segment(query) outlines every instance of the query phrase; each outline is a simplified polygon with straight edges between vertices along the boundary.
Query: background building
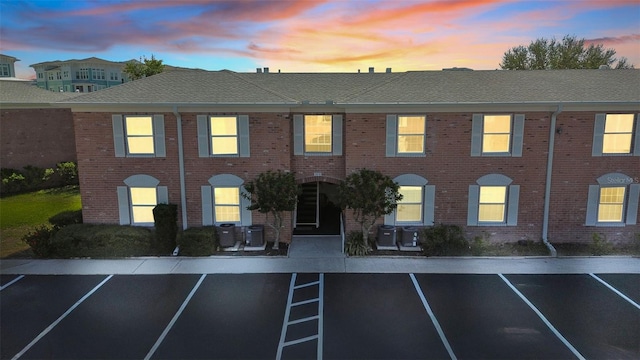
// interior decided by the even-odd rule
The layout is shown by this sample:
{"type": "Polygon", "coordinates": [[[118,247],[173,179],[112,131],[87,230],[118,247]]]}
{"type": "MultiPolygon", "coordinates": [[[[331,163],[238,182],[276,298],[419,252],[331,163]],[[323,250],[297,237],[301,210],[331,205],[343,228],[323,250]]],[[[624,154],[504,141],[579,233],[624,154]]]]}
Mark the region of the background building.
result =
{"type": "Polygon", "coordinates": [[[20,60],[11,56],[0,54],[0,78],[16,78],[15,69],[15,62],[20,60]]]}
{"type": "Polygon", "coordinates": [[[35,70],[37,86],[43,89],[59,92],[91,92],[107,88],[112,86],[121,84],[127,81],[126,75],[123,71],[126,62],[112,62],[94,57],[86,58],[87,59],[45,62],[29,65],[35,70]]]}

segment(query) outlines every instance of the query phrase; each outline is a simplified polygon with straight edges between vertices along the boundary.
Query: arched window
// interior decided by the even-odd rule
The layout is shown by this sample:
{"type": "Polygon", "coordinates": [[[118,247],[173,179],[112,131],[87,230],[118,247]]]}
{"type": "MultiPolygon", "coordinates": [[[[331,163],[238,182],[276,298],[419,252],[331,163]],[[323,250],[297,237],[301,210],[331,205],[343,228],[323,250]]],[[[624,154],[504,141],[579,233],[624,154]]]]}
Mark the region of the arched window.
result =
{"type": "Polygon", "coordinates": [[[166,186],[158,186],[160,181],[152,176],[141,174],[133,175],[124,180],[125,186],[118,186],[117,191],[119,210],[120,225],[127,225],[154,226],[153,209],[157,204],[164,203],[168,203],[168,190],[166,186]]]}
{"type": "Polygon", "coordinates": [[[219,174],[211,177],[208,182],[211,185],[201,186],[202,204],[202,224],[206,226],[209,225],[218,225],[224,223],[231,223],[244,226],[252,225],[251,212],[246,208],[250,205],[250,201],[242,196],[245,191],[243,186],[244,180],[232,174],[219,174]]]}
{"type": "Polygon", "coordinates": [[[424,178],[418,175],[412,174],[403,174],[393,179],[399,186],[399,192],[403,195],[403,199],[397,203],[397,207],[391,214],[385,215],[385,225],[427,226],[433,225],[434,221],[435,197],[435,185],[427,185],[428,181],[424,178]]]}
{"type": "Polygon", "coordinates": [[[640,184],[634,179],[622,173],[609,173],[597,178],[598,185],[589,185],[586,221],[586,225],[591,226],[614,226],[635,225],[637,222],[638,206],[640,194],[640,184]]]}
{"type": "Polygon", "coordinates": [[[482,177],[477,180],[475,185],[469,185],[468,212],[468,218],[467,225],[472,226],[517,226],[519,194],[519,185],[511,185],[512,179],[500,174],[490,174],[482,177]]]}

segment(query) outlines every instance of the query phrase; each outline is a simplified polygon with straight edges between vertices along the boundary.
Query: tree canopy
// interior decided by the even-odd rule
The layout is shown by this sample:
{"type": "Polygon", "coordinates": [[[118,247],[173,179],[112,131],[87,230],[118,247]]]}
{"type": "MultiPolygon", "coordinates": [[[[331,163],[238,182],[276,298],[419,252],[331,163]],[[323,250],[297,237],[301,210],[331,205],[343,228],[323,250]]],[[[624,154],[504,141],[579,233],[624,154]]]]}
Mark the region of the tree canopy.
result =
{"type": "Polygon", "coordinates": [[[271,222],[267,222],[268,226],[272,227],[275,231],[276,236],[273,249],[279,249],[279,237],[283,219],[284,212],[289,212],[294,210],[297,203],[299,189],[293,173],[280,170],[276,172],[269,170],[258,175],[254,180],[250,181],[244,186],[248,194],[243,193],[243,196],[251,200],[251,204],[247,210],[256,210],[267,215],[271,214],[273,218],[271,222]]]}
{"type": "Polygon", "coordinates": [[[500,67],[505,70],[534,70],[557,69],[598,69],[602,64],[616,69],[633,68],[633,65],[628,63],[627,59],[623,57],[616,59],[616,51],[612,49],[605,49],[602,44],[585,44],[585,39],[579,39],[575,36],[567,35],[561,40],[540,38],[530,43],[527,47],[520,45],[512,48],[505,52],[500,67]]]}
{"type": "Polygon", "coordinates": [[[146,56],[142,56],[139,62],[134,60],[130,61],[126,63],[123,71],[127,74],[130,80],[136,80],[141,78],[151,76],[163,72],[165,65],[162,64],[163,61],[155,58],[153,54],[152,54],[150,59],[146,58],[146,56]]]}
{"type": "Polygon", "coordinates": [[[397,206],[397,202],[401,200],[402,196],[399,192],[399,185],[389,177],[377,171],[366,169],[362,169],[349,175],[340,185],[339,191],[342,207],[352,209],[356,221],[361,224],[362,232],[365,239],[367,238],[370,230],[378,217],[391,213],[397,206]]]}

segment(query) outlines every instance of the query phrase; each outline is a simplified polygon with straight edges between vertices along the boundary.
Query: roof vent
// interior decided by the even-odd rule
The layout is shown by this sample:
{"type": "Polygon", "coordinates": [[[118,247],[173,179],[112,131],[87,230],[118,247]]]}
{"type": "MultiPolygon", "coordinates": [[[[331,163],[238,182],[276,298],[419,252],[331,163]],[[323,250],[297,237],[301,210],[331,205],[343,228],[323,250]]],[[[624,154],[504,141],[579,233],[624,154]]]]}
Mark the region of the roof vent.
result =
{"type": "Polygon", "coordinates": [[[262,69],[260,68],[256,68],[256,73],[262,73],[262,69]]]}
{"type": "Polygon", "coordinates": [[[391,73],[392,72],[392,68],[388,67],[390,68],[386,68],[386,73],[391,73]]]}
{"type": "Polygon", "coordinates": [[[611,68],[608,65],[604,64],[602,65],[600,65],[598,69],[601,70],[607,70],[611,68]]]}
{"type": "Polygon", "coordinates": [[[369,67],[369,73],[374,73],[374,67],[369,67]]]}
{"type": "Polygon", "coordinates": [[[268,67],[264,67],[263,70],[264,73],[269,73],[269,68],[268,67]]]}

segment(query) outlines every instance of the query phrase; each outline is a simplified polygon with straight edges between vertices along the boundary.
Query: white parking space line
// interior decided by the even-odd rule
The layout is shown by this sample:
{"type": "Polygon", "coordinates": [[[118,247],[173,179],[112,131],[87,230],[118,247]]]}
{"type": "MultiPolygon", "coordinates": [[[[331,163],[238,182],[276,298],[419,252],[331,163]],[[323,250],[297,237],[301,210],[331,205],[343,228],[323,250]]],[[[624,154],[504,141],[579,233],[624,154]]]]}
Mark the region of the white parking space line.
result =
{"type": "Polygon", "coordinates": [[[324,328],[323,323],[324,301],[324,273],[319,273],[319,293],[318,316],[319,316],[318,323],[318,330],[317,353],[317,359],[321,360],[323,357],[323,334],[324,328]]]}
{"type": "Polygon", "coordinates": [[[83,302],[88,298],[94,293],[109,280],[114,276],[110,275],[97,285],[80,299],[64,313],[55,321],[45,329],[33,340],[11,359],[13,360],[18,359],[23,355],[33,346],[41,339],[45,336],[67,316],[83,302]]]}
{"type": "Polygon", "coordinates": [[[181,306],[176,313],[162,333],[157,340],[144,359],[147,360],[153,355],[164,340],[167,335],[188,304],[206,277],[206,274],[202,274],[200,278],[191,291],[185,299],[181,306]]]}
{"type": "Polygon", "coordinates": [[[25,277],[24,275],[21,275],[17,277],[4,285],[0,287],[0,291],[1,291],[13,284],[25,277]]]}
{"type": "Polygon", "coordinates": [[[592,273],[588,274],[595,279],[615,293],[634,306],[638,309],[640,310],[640,305],[619,291],[596,275],[592,273]]]}
{"type": "Polygon", "coordinates": [[[424,307],[428,314],[435,328],[452,360],[456,360],[457,358],[452,349],[435,315],[429,305],[425,296],[420,287],[414,274],[413,273],[409,274],[409,275],[420,298],[424,307]]]}
{"type": "Polygon", "coordinates": [[[285,340],[287,329],[287,324],[289,320],[290,312],[295,288],[295,284],[297,276],[297,273],[293,273],[291,277],[290,286],[285,312],[281,334],[280,340],[276,356],[276,360],[280,360],[282,356],[282,352],[285,345],[285,340]]]}
{"type": "Polygon", "coordinates": [[[503,276],[503,274],[498,274],[499,277],[525,302],[538,316],[547,326],[558,338],[578,359],[585,360],[585,357],[581,354],[568,341],[546,318],[520,291],[503,276]]]}

